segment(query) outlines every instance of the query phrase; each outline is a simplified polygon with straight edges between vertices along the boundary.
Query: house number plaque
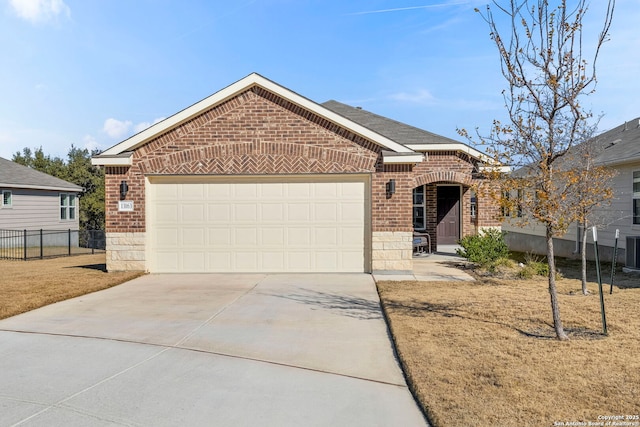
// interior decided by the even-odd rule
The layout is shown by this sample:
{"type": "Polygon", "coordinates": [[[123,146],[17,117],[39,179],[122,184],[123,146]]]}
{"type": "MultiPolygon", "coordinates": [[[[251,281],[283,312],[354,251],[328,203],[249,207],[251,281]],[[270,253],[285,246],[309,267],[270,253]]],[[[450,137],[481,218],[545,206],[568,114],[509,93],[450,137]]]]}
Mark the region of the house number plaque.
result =
{"type": "Polygon", "coordinates": [[[125,212],[130,212],[134,211],[134,202],[132,201],[123,200],[118,202],[118,211],[125,212]]]}

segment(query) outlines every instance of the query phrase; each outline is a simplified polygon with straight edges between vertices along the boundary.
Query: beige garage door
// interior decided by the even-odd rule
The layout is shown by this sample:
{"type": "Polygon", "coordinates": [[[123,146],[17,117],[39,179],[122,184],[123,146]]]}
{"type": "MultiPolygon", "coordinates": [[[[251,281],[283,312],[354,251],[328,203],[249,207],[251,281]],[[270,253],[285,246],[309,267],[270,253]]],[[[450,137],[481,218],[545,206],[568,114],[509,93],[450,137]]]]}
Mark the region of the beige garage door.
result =
{"type": "Polygon", "coordinates": [[[292,178],[286,181],[238,179],[222,181],[201,181],[173,178],[150,178],[148,186],[148,228],[149,241],[147,257],[151,272],[362,272],[367,269],[365,265],[366,230],[368,226],[367,176],[325,179],[321,177],[292,178]]]}

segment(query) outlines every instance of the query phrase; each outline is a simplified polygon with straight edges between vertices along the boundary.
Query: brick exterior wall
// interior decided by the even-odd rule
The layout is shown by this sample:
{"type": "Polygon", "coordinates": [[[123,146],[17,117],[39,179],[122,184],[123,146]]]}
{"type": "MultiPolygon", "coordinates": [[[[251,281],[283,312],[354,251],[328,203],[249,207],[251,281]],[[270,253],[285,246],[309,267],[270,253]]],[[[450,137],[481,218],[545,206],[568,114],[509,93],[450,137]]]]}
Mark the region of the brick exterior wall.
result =
{"type": "MultiPolygon", "coordinates": [[[[385,240],[387,250],[395,245],[390,241],[396,236],[401,258],[393,261],[393,270],[411,270],[411,257],[405,256],[412,246],[409,237],[412,230],[412,192],[415,187],[426,184],[430,195],[435,193],[435,183],[461,183],[464,189],[463,206],[463,234],[473,233],[476,226],[499,224],[497,220],[490,219],[494,209],[479,203],[477,224],[471,224],[466,214],[470,202],[468,189],[481,181],[473,178],[474,163],[468,156],[452,151],[429,153],[425,161],[416,166],[383,164],[380,146],[346,129],[336,125],[260,87],[253,87],[231,99],[206,111],[191,120],[165,132],[135,150],[131,167],[106,167],[106,232],[119,236],[123,233],[131,238],[146,232],[145,214],[145,175],[249,175],[294,174],[336,174],[371,173],[371,210],[372,234],[385,240]],[[125,179],[130,187],[126,199],[134,201],[135,212],[118,212],[119,184],[125,179]],[[386,184],[391,178],[396,181],[396,192],[392,195],[386,194],[386,184]]],[[[429,200],[429,218],[435,217],[435,198],[429,200]]],[[[374,251],[372,260],[380,259],[382,255],[374,251]]],[[[433,238],[435,234],[435,220],[432,228],[428,229],[433,238]]],[[[431,238],[435,249],[436,239],[431,238]]]]}

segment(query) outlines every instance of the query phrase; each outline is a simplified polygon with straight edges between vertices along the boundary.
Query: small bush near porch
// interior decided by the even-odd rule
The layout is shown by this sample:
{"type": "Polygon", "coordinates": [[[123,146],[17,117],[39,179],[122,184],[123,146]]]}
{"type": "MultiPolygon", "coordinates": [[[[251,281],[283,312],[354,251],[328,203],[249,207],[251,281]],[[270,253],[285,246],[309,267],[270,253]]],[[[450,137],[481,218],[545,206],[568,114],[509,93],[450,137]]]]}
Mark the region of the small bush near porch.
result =
{"type": "Polygon", "coordinates": [[[640,415],[640,278],[618,273],[613,295],[605,294],[609,336],[602,335],[598,288],[594,281],[589,283],[590,296],[582,296],[579,275],[580,262],[559,263],[563,278],[558,281],[560,308],[570,340],[565,342],[556,341],[552,323],[546,277],[536,276],[528,280],[517,280],[515,274],[508,275],[509,279],[481,276],[474,282],[379,282],[378,287],[405,372],[421,403],[435,426],[543,426],[566,425],[570,422],[598,423],[600,415],[640,415]]]}

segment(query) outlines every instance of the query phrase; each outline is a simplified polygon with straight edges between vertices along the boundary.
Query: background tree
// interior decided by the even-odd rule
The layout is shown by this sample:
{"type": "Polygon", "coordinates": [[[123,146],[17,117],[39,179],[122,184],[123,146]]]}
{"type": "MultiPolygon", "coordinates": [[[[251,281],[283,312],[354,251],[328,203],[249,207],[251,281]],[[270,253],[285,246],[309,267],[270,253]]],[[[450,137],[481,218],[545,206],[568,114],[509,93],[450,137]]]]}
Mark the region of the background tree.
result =
{"type": "Polygon", "coordinates": [[[545,227],[546,250],[549,269],[548,281],[554,327],[557,339],[568,339],[562,324],[557,295],[553,237],[564,234],[570,223],[578,219],[569,203],[579,186],[575,171],[560,167],[560,161],[570,149],[583,141],[591,114],[583,109],[580,100],[594,90],[596,81],[596,64],[600,48],[607,39],[616,1],[608,0],[602,29],[595,42],[590,65],[583,56],[583,19],[587,10],[586,0],[577,0],[571,9],[565,0],[559,1],[556,6],[550,6],[548,0],[510,0],[504,7],[495,1],[481,14],[490,27],[490,36],[499,51],[502,73],[508,84],[508,90],[502,91],[510,123],[493,122],[491,135],[482,141],[489,143],[491,152],[499,162],[520,169],[520,175],[503,177],[504,188],[519,189],[524,196],[520,203],[522,210],[545,227]],[[493,15],[493,5],[509,21],[502,32],[498,21],[493,15]]]}
{"type": "Polygon", "coordinates": [[[80,228],[84,230],[104,230],[105,216],[104,193],[104,172],[99,168],[91,165],[91,156],[98,153],[99,151],[90,152],[86,149],[80,149],[72,145],[65,161],[58,157],[54,157],[44,154],[42,147],[34,149],[25,148],[20,152],[15,153],[12,160],[17,163],[81,186],[84,190],[80,197],[79,220],[80,228]]]}
{"type": "MultiPolygon", "coordinates": [[[[578,225],[581,229],[581,243],[580,247],[581,259],[581,271],[582,293],[588,295],[587,282],[587,245],[588,227],[603,225],[607,219],[598,214],[597,209],[610,202],[613,197],[613,192],[611,181],[616,174],[614,169],[596,164],[597,155],[601,153],[604,148],[597,137],[588,137],[586,142],[579,145],[570,155],[575,158],[572,162],[574,168],[575,178],[577,180],[576,189],[569,203],[575,207],[578,225]]],[[[595,132],[595,125],[589,132],[589,136],[595,132]]]]}

